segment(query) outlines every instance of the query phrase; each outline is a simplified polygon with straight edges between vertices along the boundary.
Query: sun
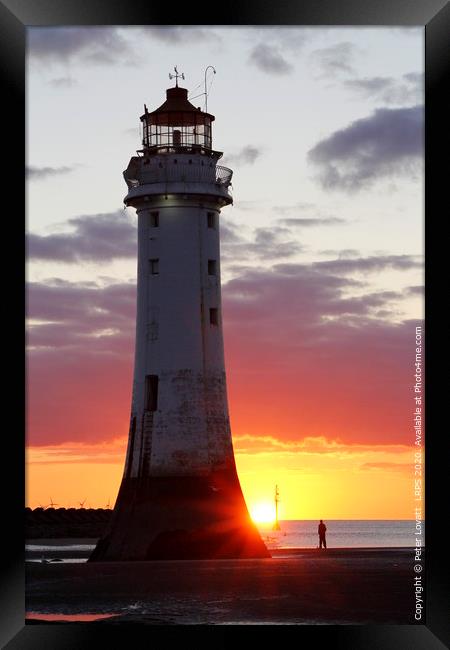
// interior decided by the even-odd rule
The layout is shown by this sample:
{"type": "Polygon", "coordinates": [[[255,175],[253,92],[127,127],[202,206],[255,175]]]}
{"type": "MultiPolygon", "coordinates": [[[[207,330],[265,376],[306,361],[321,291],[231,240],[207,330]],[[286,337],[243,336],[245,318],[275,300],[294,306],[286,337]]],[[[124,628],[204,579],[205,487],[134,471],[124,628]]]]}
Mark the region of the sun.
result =
{"type": "Polygon", "coordinates": [[[262,502],[254,505],[250,507],[250,513],[251,517],[255,523],[273,523],[275,520],[275,509],[273,504],[266,502],[262,502]]]}

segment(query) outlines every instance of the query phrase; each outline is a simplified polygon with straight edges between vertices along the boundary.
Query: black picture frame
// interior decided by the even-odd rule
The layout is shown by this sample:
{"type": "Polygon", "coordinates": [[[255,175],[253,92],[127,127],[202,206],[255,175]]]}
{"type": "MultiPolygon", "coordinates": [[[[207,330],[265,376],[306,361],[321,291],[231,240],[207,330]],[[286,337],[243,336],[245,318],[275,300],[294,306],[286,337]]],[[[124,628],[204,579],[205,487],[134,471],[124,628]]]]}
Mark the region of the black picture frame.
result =
{"type": "MultiPolygon", "coordinates": [[[[449,401],[443,387],[429,377],[439,376],[434,368],[442,364],[443,341],[447,341],[445,326],[447,321],[439,317],[437,306],[443,301],[436,282],[445,275],[447,254],[440,236],[432,243],[432,229],[436,232],[448,206],[448,163],[439,163],[440,151],[448,161],[447,117],[448,105],[444,99],[445,76],[449,69],[450,7],[445,0],[334,0],[285,1],[281,3],[229,2],[214,6],[214,11],[192,3],[172,7],[138,0],[90,0],[89,4],[70,0],[0,0],[0,67],[4,89],[2,103],[3,143],[7,132],[13,135],[12,143],[2,151],[6,167],[4,174],[4,197],[13,201],[4,210],[7,249],[14,253],[14,284],[9,264],[4,272],[9,332],[4,335],[9,349],[17,342],[18,351],[22,349],[23,289],[26,277],[22,276],[23,222],[19,216],[26,207],[23,185],[25,138],[25,27],[43,25],[160,25],[169,24],[194,25],[276,25],[423,26],[425,31],[425,85],[426,91],[425,172],[426,286],[426,423],[429,442],[426,446],[426,620],[419,625],[323,626],[296,626],[293,643],[298,647],[310,638],[314,646],[327,643],[336,648],[431,650],[442,648],[449,639],[447,588],[443,575],[447,565],[447,555],[440,522],[449,509],[446,488],[446,434],[444,406],[449,401]],[[443,247],[441,252],[436,244],[440,239],[443,247]]],[[[24,626],[24,434],[19,433],[20,412],[25,412],[22,366],[16,360],[14,364],[5,364],[4,369],[13,381],[8,382],[8,399],[4,414],[10,415],[10,423],[4,424],[3,483],[4,542],[0,618],[0,644],[8,649],[41,648],[89,648],[109,643],[112,648],[141,646],[133,640],[140,634],[144,643],[156,643],[155,628],[75,624],[24,626]]],[[[256,643],[272,636],[265,627],[249,626],[238,631],[242,642],[256,643]]],[[[196,626],[183,629],[183,642],[191,644],[212,631],[196,626]]],[[[236,627],[215,628],[214,643],[226,644],[235,636],[236,627]]],[[[165,646],[176,642],[177,628],[164,628],[162,638],[165,646]]],[[[275,632],[278,643],[284,635],[279,627],[275,632]]]]}

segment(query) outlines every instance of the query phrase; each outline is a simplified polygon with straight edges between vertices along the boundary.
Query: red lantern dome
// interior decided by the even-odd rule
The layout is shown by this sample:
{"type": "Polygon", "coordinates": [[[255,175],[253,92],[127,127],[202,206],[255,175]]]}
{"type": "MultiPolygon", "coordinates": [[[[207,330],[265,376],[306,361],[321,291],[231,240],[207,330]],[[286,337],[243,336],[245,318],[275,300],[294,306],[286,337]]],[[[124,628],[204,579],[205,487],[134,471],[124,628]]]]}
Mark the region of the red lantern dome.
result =
{"type": "Polygon", "coordinates": [[[142,142],[145,153],[186,152],[206,153],[211,154],[212,145],[211,124],[215,117],[209,113],[205,113],[191,104],[187,97],[188,93],[187,89],[176,86],[166,90],[166,101],[158,108],[150,113],[145,105],[145,113],[140,118],[142,125],[142,142]]]}

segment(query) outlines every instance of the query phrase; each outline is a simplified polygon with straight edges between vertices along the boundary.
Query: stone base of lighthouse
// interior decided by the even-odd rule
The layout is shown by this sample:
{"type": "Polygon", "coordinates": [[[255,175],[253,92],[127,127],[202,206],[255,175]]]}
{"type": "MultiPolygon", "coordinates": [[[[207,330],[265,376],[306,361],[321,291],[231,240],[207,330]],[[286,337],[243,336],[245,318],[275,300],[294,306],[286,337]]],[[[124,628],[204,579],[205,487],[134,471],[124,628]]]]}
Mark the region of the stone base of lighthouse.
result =
{"type": "Polygon", "coordinates": [[[139,561],[148,560],[262,558],[271,557],[248,513],[235,469],[203,476],[125,478],[122,483],[110,526],[104,537],[99,542],[88,561],[139,561]]]}

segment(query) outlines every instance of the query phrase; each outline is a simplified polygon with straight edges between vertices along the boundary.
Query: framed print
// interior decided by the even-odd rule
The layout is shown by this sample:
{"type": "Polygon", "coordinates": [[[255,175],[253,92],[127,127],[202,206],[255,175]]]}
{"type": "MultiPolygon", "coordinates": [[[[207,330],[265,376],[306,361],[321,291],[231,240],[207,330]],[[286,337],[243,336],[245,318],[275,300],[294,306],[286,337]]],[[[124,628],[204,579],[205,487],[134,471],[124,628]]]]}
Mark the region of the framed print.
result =
{"type": "MultiPolygon", "coordinates": [[[[441,648],[448,641],[441,527],[445,513],[439,407],[439,387],[429,382],[434,363],[441,359],[437,285],[445,256],[430,250],[431,234],[445,207],[445,167],[436,162],[443,140],[449,9],[445,2],[285,4],[281,7],[217,7],[214,16],[191,7],[174,14],[137,3],[64,3],[2,1],[5,126],[16,136],[8,150],[7,181],[17,180],[25,149],[25,201],[15,191],[12,239],[20,250],[24,234],[16,205],[24,206],[26,239],[24,286],[26,327],[24,435],[8,438],[7,464],[19,468],[4,483],[4,506],[18,522],[7,529],[2,638],[5,647],[88,647],[110,637],[118,644],[161,628],[166,642],[182,625],[194,640],[204,634],[265,634],[266,626],[290,626],[295,634],[344,648],[441,648]]],[[[18,386],[13,395],[14,433],[21,408],[18,386]]]]}

